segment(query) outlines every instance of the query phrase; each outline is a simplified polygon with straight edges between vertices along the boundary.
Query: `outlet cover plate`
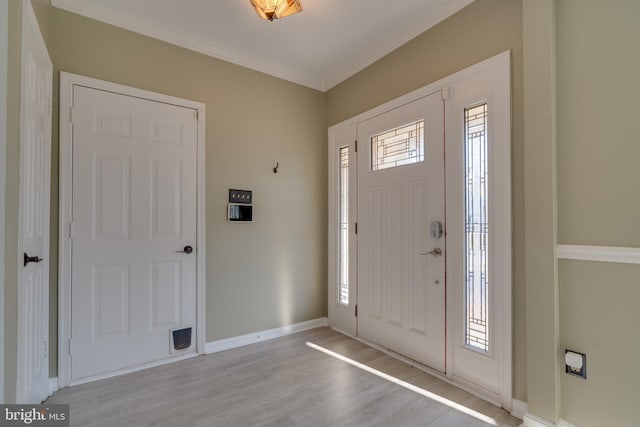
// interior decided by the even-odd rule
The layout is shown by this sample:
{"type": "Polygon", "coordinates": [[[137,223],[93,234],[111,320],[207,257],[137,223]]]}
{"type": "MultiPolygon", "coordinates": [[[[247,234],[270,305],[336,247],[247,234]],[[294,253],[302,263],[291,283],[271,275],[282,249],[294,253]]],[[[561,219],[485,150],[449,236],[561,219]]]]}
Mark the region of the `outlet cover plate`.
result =
{"type": "Polygon", "coordinates": [[[565,354],[569,352],[577,354],[581,356],[582,360],[582,366],[580,370],[575,370],[569,365],[565,364],[565,372],[570,375],[587,380],[586,371],[586,354],[577,352],[572,350],[565,350],[565,354]]]}

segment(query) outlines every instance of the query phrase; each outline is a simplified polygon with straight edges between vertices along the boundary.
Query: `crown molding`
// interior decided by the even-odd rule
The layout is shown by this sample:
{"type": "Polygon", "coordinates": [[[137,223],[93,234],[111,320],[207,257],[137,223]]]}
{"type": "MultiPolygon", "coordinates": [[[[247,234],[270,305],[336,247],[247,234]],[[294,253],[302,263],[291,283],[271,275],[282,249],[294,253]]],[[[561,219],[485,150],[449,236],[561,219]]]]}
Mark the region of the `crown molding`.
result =
{"type": "Polygon", "coordinates": [[[247,68],[314,89],[324,91],[322,82],[300,75],[259,63],[248,58],[233,53],[204,41],[176,31],[171,31],[159,26],[152,25],[138,18],[119,13],[109,8],[92,3],[75,0],[51,0],[54,7],[61,9],[121,28],[162,41],[247,68]]]}
{"type": "Polygon", "coordinates": [[[314,89],[325,92],[378,60],[473,2],[474,0],[447,0],[434,11],[412,23],[386,42],[373,45],[360,55],[356,55],[353,61],[338,72],[321,79],[311,78],[303,73],[299,73],[277,68],[231,52],[211,43],[177,31],[172,31],[162,27],[150,24],[139,18],[120,13],[102,5],[85,1],[71,0],[51,0],[53,6],[80,15],[128,30],[206,55],[314,89]]]}

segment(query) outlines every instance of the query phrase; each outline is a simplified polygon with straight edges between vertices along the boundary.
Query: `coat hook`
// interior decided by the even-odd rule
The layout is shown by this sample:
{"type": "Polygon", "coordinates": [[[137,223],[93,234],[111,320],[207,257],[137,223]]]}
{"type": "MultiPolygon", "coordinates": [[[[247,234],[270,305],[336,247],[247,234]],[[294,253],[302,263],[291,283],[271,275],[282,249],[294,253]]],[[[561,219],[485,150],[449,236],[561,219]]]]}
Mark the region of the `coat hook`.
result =
{"type": "Polygon", "coordinates": [[[279,163],[279,161],[273,169],[273,173],[276,174],[278,173],[279,163]]]}

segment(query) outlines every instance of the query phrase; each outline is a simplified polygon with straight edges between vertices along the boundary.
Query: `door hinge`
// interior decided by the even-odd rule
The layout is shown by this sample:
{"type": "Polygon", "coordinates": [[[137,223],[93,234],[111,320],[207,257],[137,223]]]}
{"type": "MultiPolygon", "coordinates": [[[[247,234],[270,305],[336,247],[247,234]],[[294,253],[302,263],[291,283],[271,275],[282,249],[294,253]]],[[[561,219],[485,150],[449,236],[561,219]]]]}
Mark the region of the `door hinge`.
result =
{"type": "Polygon", "coordinates": [[[355,226],[355,234],[358,234],[358,224],[356,221],[355,226]]]}
{"type": "Polygon", "coordinates": [[[73,339],[69,338],[68,343],[68,355],[71,356],[72,354],[72,340],[73,339]]]}
{"type": "Polygon", "coordinates": [[[70,222],[69,225],[69,239],[73,239],[73,222],[70,222]]]}
{"type": "Polygon", "coordinates": [[[358,317],[358,305],[355,305],[355,317],[358,317]]]}
{"type": "Polygon", "coordinates": [[[358,142],[357,140],[353,141],[355,142],[355,151],[357,154],[358,148],[358,142]]]}

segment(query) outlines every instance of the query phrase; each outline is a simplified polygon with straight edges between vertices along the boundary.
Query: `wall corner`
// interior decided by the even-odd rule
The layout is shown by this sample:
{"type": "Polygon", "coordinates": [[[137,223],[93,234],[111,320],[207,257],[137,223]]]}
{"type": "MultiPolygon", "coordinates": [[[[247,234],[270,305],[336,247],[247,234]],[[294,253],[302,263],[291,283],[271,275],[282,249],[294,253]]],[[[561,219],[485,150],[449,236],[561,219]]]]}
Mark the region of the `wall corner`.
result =
{"type": "Polygon", "coordinates": [[[524,127],[525,229],[527,383],[527,395],[528,407],[537,417],[525,415],[525,425],[531,426],[532,420],[551,420],[554,424],[560,417],[559,293],[556,251],[557,243],[556,90],[556,48],[555,23],[556,0],[523,0],[524,127]]]}

